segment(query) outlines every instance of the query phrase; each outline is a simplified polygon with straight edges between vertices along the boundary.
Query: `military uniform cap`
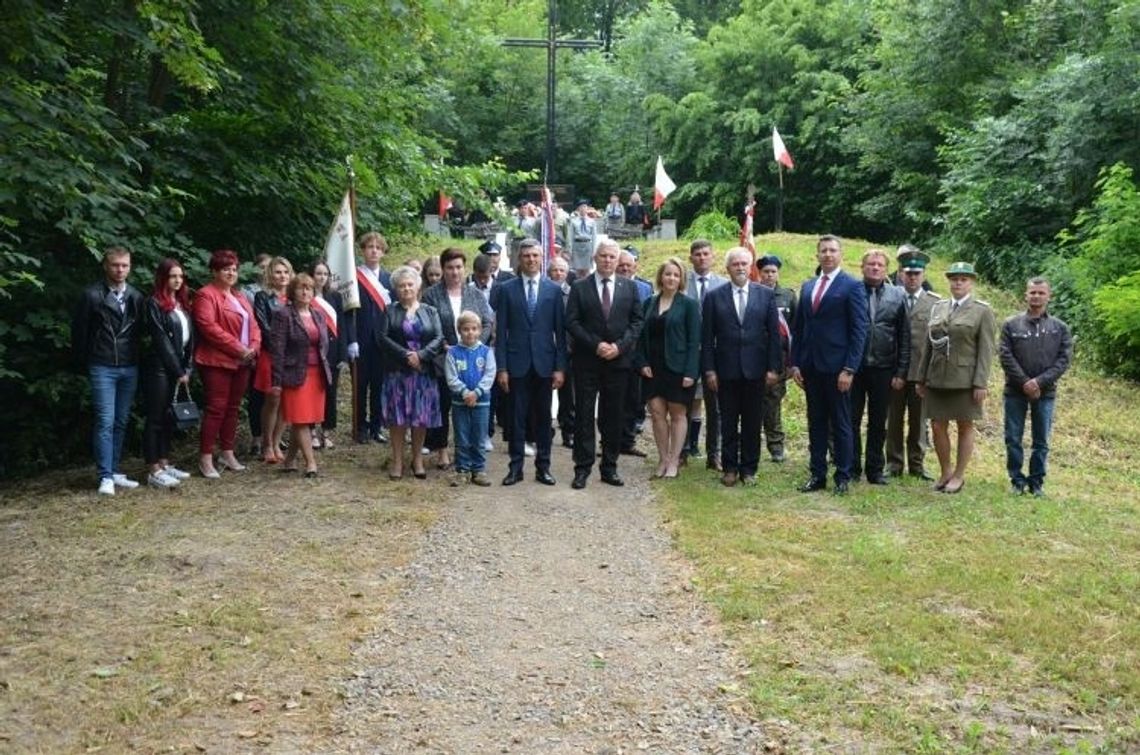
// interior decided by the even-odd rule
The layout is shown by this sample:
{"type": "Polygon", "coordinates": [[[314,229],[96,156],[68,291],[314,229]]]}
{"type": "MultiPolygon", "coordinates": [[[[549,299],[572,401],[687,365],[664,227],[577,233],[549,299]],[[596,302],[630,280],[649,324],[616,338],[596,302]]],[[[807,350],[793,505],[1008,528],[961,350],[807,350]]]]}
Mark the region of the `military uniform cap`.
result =
{"type": "Polygon", "coordinates": [[[782,268],[782,261],[776,254],[767,254],[759,258],[756,263],[757,268],[761,269],[767,266],[774,266],[779,269],[782,268]]]}
{"type": "Polygon", "coordinates": [[[924,252],[913,248],[901,251],[897,255],[897,263],[900,270],[907,271],[925,270],[930,261],[930,256],[924,252]]]}
{"type": "Polygon", "coordinates": [[[960,275],[976,278],[977,274],[972,264],[968,262],[960,261],[951,264],[946,273],[947,278],[960,275]]]}
{"type": "Polygon", "coordinates": [[[478,251],[487,255],[499,255],[503,248],[493,240],[488,240],[478,247],[478,251]]]}

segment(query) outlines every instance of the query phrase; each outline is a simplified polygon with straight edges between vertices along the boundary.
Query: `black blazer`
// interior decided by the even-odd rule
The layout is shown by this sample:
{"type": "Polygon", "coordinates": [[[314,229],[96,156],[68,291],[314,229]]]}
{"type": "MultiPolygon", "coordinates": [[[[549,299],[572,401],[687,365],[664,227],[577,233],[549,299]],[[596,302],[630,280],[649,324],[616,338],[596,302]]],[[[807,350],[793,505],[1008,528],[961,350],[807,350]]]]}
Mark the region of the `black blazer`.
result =
{"type": "Polygon", "coordinates": [[[653,296],[644,303],[644,324],[639,338],[636,362],[638,368],[649,365],[651,323],[656,319],[663,318],[665,322],[664,345],[665,365],[670,371],[685,377],[699,379],[699,364],[701,349],[701,318],[699,306],[695,300],[678,291],[669,309],[662,315],[658,315],[659,294],[653,296]]]}
{"type": "MultiPolygon", "coordinates": [[[[408,314],[403,306],[397,302],[393,302],[386,310],[386,327],[377,330],[377,344],[384,355],[388,371],[415,372],[407,363],[407,355],[411,352],[402,328],[408,314]]],[[[420,373],[431,376],[435,375],[433,363],[444,347],[444,339],[438,311],[430,305],[421,303],[416,311],[415,316],[420,325],[421,333],[420,348],[417,352],[419,356],[421,367],[420,373]]]]}
{"type": "Polygon", "coordinates": [[[597,368],[607,363],[598,357],[596,351],[599,344],[605,342],[617,344],[621,355],[607,364],[615,368],[630,368],[634,362],[632,356],[642,329],[644,318],[642,305],[638,298],[637,289],[632,280],[613,275],[611,279],[614,289],[611,298],[611,309],[608,319],[603,317],[600,298],[598,293],[595,273],[587,276],[573,285],[567,301],[566,328],[571,338],[573,362],[576,367],[586,369],[597,368]]]}
{"type": "Polygon", "coordinates": [[[720,380],[763,380],[767,372],[781,373],[783,361],[776,302],[772,290],[755,283],[748,283],[748,299],[742,323],[736,312],[736,286],[728,283],[706,293],[702,310],[702,368],[705,373],[715,372],[720,380]]]}
{"type": "MultiPolygon", "coordinates": [[[[310,344],[309,336],[302,323],[300,315],[291,303],[277,309],[274,313],[268,338],[272,369],[272,386],[277,387],[297,387],[305,382],[310,344]]],[[[326,388],[332,382],[332,373],[328,358],[329,333],[324,312],[311,306],[312,319],[318,330],[317,353],[326,388]]]]}
{"type": "Polygon", "coordinates": [[[192,313],[184,310],[187,326],[191,332],[184,348],[182,344],[183,336],[180,320],[171,312],[164,312],[155,298],[151,297],[146,300],[145,309],[145,323],[150,345],[150,349],[145,360],[147,371],[162,371],[174,379],[192,372],[194,340],[192,313]]]}

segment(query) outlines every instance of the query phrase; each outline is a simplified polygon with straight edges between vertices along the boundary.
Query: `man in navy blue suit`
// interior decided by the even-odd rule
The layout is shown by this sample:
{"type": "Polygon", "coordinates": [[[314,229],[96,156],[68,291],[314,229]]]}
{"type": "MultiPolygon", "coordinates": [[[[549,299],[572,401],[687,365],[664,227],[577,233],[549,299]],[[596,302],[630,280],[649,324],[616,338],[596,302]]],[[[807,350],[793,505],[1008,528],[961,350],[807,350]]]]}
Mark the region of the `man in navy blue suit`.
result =
{"type": "Polygon", "coordinates": [[[702,306],[702,367],[706,386],[716,393],[720,411],[722,483],[730,487],[739,481],[746,486],[755,486],[759,458],[761,420],[763,416],[763,398],[768,388],[776,383],[782,367],[782,357],[778,313],[774,296],[770,289],[749,281],[753,253],[742,247],[735,247],[726,252],[726,267],[731,282],[707,293],[702,306]]]}
{"type": "Polygon", "coordinates": [[[497,303],[495,352],[498,385],[511,406],[512,428],[509,441],[510,466],[502,484],[508,487],[522,481],[527,424],[535,430],[536,452],[535,460],[536,482],[554,486],[555,480],[550,471],[552,438],[552,392],[562,386],[567,361],[562,288],[542,275],[542,251],[540,243],[532,238],[525,238],[519,244],[518,276],[502,284],[497,303]]]}
{"type": "Polygon", "coordinates": [[[846,495],[851,477],[854,448],[850,391],[854,376],[862,361],[868,330],[867,302],[863,283],[840,270],[842,252],[840,239],[826,234],[816,243],[820,274],[802,285],[793,325],[792,378],[806,393],[809,431],[810,479],[799,488],[802,493],[826,489],[828,441],[834,435],[835,494],[846,495]]]}

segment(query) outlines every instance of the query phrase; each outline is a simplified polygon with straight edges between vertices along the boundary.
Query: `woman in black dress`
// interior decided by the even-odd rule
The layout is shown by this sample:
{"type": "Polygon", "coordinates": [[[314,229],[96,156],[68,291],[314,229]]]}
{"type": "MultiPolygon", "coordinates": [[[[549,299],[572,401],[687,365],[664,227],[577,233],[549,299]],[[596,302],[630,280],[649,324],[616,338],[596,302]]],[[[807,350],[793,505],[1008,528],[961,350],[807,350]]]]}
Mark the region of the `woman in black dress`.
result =
{"type": "Polygon", "coordinates": [[[645,302],[645,321],[640,335],[637,360],[645,383],[645,390],[651,414],[653,432],[659,455],[659,463],[653,477],[673,478],[677,476],[680,458],[688,428],[687,411],[693,399],[698,376],[700,347],[700,314],[697,302],[682,292],[686,275],[682,262],[677,257],[670,257],[659,267],[656,277],[657,293],[645,302]]]}

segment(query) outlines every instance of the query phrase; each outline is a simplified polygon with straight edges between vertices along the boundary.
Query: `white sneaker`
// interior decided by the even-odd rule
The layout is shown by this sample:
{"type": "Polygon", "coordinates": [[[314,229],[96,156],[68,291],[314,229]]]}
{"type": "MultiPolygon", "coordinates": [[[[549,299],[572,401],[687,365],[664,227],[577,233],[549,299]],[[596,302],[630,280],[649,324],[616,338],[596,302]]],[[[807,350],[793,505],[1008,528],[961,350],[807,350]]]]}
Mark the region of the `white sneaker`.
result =
{"type": "Polygon", "coordinates": [[[179,480],[169,475],[163,471],[150,473],[147,479],[148,484],[152,487],[161,488],[171,488],[176,487],[180,484],[179,480]]]}
{"type": "Polygon", "coordinates": [[[171,465],[167,465],[162,470],[167,476],[179,481],[189,479],[192,475],[171,465]]]}
{"type": "Polygon", "coordinates": [[[486,437],[483,442],[482,447],[482,451],[492,451],[494,447],[493,443],[490,437],[486,437]]]}
{"type": "Polygon", "coordinates": [[[528,457],[532,457],[536,456],[536,444],[526,443],[524,445],[524,456],[528,457]]]}
{"type": "Polygon", "coordinates": [[[125,489],[133,489],[139,487],[139,482],[135,481],[120,473],[121,474],[114,474],[112,479],[115,486],[125,489]]]}
{"type": "Polygon", "coordinates": [[[111,496],[115,495],[115,491],[114,480],[111,478],[102,478],[98,487],[98,494],[101,495],[111,496]]]}

